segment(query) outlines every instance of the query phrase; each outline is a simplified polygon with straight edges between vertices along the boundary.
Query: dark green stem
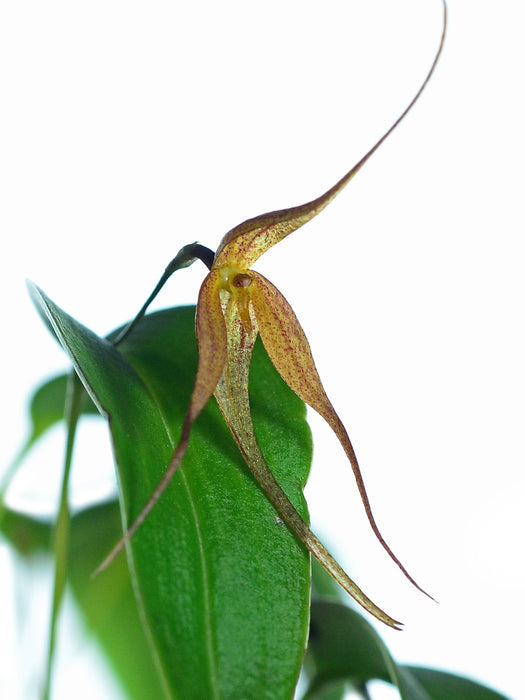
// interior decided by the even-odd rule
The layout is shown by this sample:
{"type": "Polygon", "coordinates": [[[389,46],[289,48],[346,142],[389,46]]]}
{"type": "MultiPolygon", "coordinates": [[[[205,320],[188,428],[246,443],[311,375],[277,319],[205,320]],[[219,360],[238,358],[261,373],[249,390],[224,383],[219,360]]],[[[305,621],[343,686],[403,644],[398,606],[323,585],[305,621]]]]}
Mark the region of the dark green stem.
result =
{"type": "Polygon", "coordinates": [[[121,332],[112,343],[116,346],[121,343],[132,331],[144,316],[149,306],[161,290],[164,285],[175,271],[189,266],[198,259],[202,261],[208,269],[211,269],[215,255],[212,250],[198,243],[193,243],[185,246],[180,250],[172,261],[168,265],[156,286],[136,316],[121,332]]]}

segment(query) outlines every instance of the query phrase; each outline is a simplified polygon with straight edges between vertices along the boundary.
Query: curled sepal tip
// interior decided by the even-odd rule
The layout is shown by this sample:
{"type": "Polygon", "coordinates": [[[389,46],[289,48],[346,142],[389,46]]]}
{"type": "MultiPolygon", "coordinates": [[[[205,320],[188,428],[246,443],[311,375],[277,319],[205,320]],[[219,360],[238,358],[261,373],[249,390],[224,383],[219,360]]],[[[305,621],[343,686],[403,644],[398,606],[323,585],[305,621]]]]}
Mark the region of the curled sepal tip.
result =
{"type": "Polygon", "coordinates": [[[250,362],[255,340],[260,329],[257,317],[257,305],[253,305],[254,314],[248,304],[249,318],[245,312],[245,297],[249,295],[252,300],[257,294],[259,276],[251,270],[249,277],[250,283],[225,299],[223,306],[228,340],[228,353],[224,370],[214,393],[220,409],[250,470],[283,520],[298,539],[336,581],[364,608],[382,622],[395,629],[400,629],[402,625],[371,601],[346,573],[329,553],[297,511],[267,465],[256,438],[251,417],[248,387],[250,362]]]}
{"type": "Polygon", "coordinates": [[[385,541],[375,521],[356,455],[347,431],[332,405],[324,389],[315,364],[307,338],[292,308],[280,291],[268,280],[260,274],[252,271],[254,289],[251,296],[254,312],[263,344],[273,364],[288,386],[306,403],[319,413],[330,426],[339,440],[350,463],[362,502],[371,528],[384,549],[411,583],[428,597],[432,598],[412,577],[385,541]]]}
{"type": "Polygon", "coordinates": [[[320,196],[302,205],[271,212],[249,219],[230,230],[222,239],[216,253],[214,265],[228,265],[233,263],[244,269],[250,268],[257,259],[271,247],[318,215],[345,187],[406,117],[418,100],[432,77],[442,52],[447,30],[447,6],[445,0],[443,0],[443,27],[438,48],[428,73],[414,96],[405,109],[381,137],[357,163],[334,185],[320,196]]]}

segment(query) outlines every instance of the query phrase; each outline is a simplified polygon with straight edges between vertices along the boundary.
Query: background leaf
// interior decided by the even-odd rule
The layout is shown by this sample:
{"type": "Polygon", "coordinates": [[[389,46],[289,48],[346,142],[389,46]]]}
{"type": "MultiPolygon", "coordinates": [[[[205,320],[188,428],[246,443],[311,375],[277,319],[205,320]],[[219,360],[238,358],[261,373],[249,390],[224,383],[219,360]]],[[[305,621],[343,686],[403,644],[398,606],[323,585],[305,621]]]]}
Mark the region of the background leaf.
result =
{"type": "Polygon", "coordinates": [[[84,510],[73,517],[70,552],[69,578],[73,593],[90,631],[97,639],[123,688],[129,700],[148,700],[162,697],[162,686],[139,615],[132,587],[126,557],[121,557],[102,575],[93,580],[91,574],[103,555],[119,536],[122,529],[118,503],[113,501],[84,510]]]}
{"type": "Polygon", "coordinates": [[[345,680],[357,689],[364,687],[371,680],[381,680],[391,683],[398,688],[401,700],[507,700],[504,696],[469,679],[431,669],[396,664],[382,640],[370,623],[354,610],[334,600],[320,598],[312,602],[310,638],[307,669],[310,680],[309,689],[303,698],[310,700],[325,698],[332,692],[332,684],[345,680]]]}
{"type": "MultiPolygon", "coordinates": [[[[87,631],[101,647],[126,696],[131,700],[148,700],[162,697],[162,689],[142,624],[140,620],[126,560],[123,556],[98,579],[92,580],[91,573],[109,547],[119,535],[121,525],[118,502],[110,501],[81,511],[71,518],[70,547],[67,570],[69,587],[85,622],[87,631]]],[[[52,524],[8,509],[2,525],[2,534],[24,557],[30,557],[38,553],[45,552],[51,556],[52,524]]]]}
{"type": "MultiPolygon", "coordinates": [[[[312,677],[306,698],[316,698],[320,689],[328,682],[345,679],[358,688],[371,679],[379,679],[391,682],[397,677],[395,664],[379,636],[368,622],[354,610],[336,601],[317,599],[312,602],[309,650],[312,677]]],[[[420,700],[429,700],[423,695],[420,700]]]]}
{"type": "MultiPolygon", "coordinates": [[[[33,446],[44,434],[47,430],[60,421],[64,419],[64,415],[66,395],[67,375],[63,374],[45,381],[34,393],[29,406],[30,424],[29,436],[10,465],[0,482],[0,522],[4,516],[4,504],[5,494],[12,480],[29,451],[33,446]]],[[[84,413],[98,414],[97,409],[88,396],[84,402],[84,413]]]]}
{"type": "MultiPolygon", "coordinates": [[[[68,378],[66,374],[62,374],[45,381],[34,393],[30,403],[31,433],[25,448],[32,446],[49,428],[64,419],[64,410],[66,395],[67,382],[68,378]]],[[[91,414],[98,415],[98,412],[92,401],[89,399],[84,402],[83,411],[84,414],[91,414]]]]}
{"type": "Polygon", "coordinates": [[[409,674],[416,679],[420,686],[424,688],[432,700],[509,700],[507,697],[470,679],[445,672],[427,668],[412,666],[401,666],[402,673],[405,678],[409,674]]]}
{"type": "MultiPolygon", "coordinates": [[[[130,565],[168,696],[188,698],[291,698],[300,668],[307,629],[309,590],[309,561],[306,553],[280,521],[246,468],[213,402],[209,404],[197,422],[183,466],[130,545],[130,565]]],[[[171,455],[191,390],[196,366],[193,307],[164,311],[147,317],[117,351],[108,341],[101,339],[69,317],[36,289],[33,298],[72,358],[78,372],[95,403],[109,417],[120,482],[122,506],[127,523],[133,520],[151,493],[171,455]]],[[[252,373],[259,387],[254,407],[254,423],[264,453],[289,497],[303,514],[307,513],[302,493],[310,462],[311,442],[303,404],[288,390],[258,346],[254,355],[252,373]]]]}

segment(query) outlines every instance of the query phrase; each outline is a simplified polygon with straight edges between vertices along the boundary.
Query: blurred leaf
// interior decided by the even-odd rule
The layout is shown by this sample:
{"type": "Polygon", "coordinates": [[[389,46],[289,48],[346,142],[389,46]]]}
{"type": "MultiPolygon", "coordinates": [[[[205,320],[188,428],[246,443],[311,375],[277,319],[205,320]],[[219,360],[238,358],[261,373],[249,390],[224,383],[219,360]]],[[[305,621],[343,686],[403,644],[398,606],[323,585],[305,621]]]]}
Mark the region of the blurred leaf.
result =
{"type": "Polygon", "coordinates": [[[357,612],[338,602],[320,599],[312,602],[310,636],[308,649],[307,668],[309,679],[309,689],[303,698],[310,700],[325,698],[325,688],[331,689],[332,682],[346,680],[357,689],[365,686],[368,681],[376,679],[391,683],[398,688],[401,700],[507,700],[504,696],[473,681],[450,674],[423,668],[396,664],[385,645],[373,627],[357,612]]]}
{"type": "MultiPolygon", "coordinates": [[[[37,440],[52,426],[64,419],[64,412],[66,397],[68,374],[62,374],[44,382],[34,393],[29,407],[32,428],[30,436],[27,443],[27,447],[31,446],[37,440]]],[[[92,401],[88,399],[84,402],[83,409],[83,413],[98,415],[98,412],[92,401]]]]}
{"type": "Polygon", "coordinates": [[[78,376],[71,372],[67,381],[64,415],[67,428],[66,448],[64,458],[63,473],[57,514],[54,528],[52,549],[54,562],[54,579],[48,640],[48,648],[45,679],[43,690],[43,700],[50,698],[52,676],[60,611],[67,582],[67,571],[70,529],[71,529],[71,515],[69,505],[69,483],[73,458],[73,452],[78,422],[82,412],[85,396],[85,392],[78,376]]]}
{"type": "MultiPolygon", "coordinates": [[[[103,650],[107,659],[129,700],[148,700],[162,697],[163,693],[143,627],[140,620],[126,560],[123,556],[111,567],[96,579],[91,579],[91,573],[104,554],[121,532],[121,525],[118,502],[114,501],[92,507],[72,516],[71,523],[69,560],[67,568],[68,582],[88,630],[103,650]]],[[[39,552],[51,553],[51,546],[53,527],[51,523],[39,521],[29,516],[8,509],[2,525],[2,533],[22,555],[28,557],[39,552]]]]}
{"type": "Polygon", "coordinates": [[[52,523],[46,520],[36,519],[22,513],[6,508],[4,517],[0,521],[0,531],[4,537],[19,553],[25,557],[31,556],[38,552],[51,552],[51,539],[53,527],[52,523]]]}
{"type": "MultiPolygon", "coordinates": [[[[23,446],[15,462],[18,465],[32,446],[52,427],[64,419],[68,374],[64,373],[47,380],[35,390],[29,404],[30,430],[29,437],[23,446]]],[[[83,413],[99,415],[98,410],[88,396],[83,404],[83,413]]]]}
{"type": "Polygon", "coordinates": [[[445,672],[422,667],[410,666],[401,666],[403,675],[410,674],[426,691],[432,700],[508,700],[507,697],[470,679],[445,672]]]}
{"type": "MultiPolygon", "coordinates": [[[[319,692],[325,684],[337,680],[345,679],[355,687],[360,687],[371,679],[379,679],[391,681],[397,677],[395,664],[382,640],[372,626],[356,611],[338,602],[320,599],[312,601],[309,646],[310,689],[304,698],[320,698],[319,692]]],[[[420,699],[429,700],[423,694],[420,699]]]]}
{"type": "Polygon", "coordinates": [[[118,503],[114,501],[83,510],[73,518],[69,562],[69,580],[75,597],[89,629],[98,641],[122,686],[129,700],[149,700],[163,697],[163,692],[147,638],[140,620],[137,606],[125,557],[121,557],[110,567],[95,579],[91,579],[92,572],[107,550],[121,534],[121,522],[118,503]]]}
{"type": "MultiPolygon", "coordinates": [[[[309,557],[276,516],[275,511],[252,478],[212,400],[196,423],[183,465],[168,489],[131,542],[128,554],[138,596],[170,697],[291,698],[301,665],[308,622],[309,580],[309,557]]],[[[96,336],[64,313],[38,290],[32,290],[36,305],[49,321],[70,356],[86,388],[101,411],[109,417],[121,489],[121,502],[126,523],[132,522],[159,481],[179,433],[195,373],[194,307],[174,309],[147,316],[117,351],[109,342],[96,336]]],[[[303,403],[283,384],[259,344],[252,360],[253,418],[261,448],[275,474],[295,506],[307,517],[302,491],[310,463],[311,441],[303,403]]]]}
{"type": "Polygon", "coordinates": [[[314,700],[343,700],[350,689],[355,691],[346,680],[334,680],[332,681],[328,681],[318,688],[314,694],[308,697],[316,698],[314,700]]]}
{"type": "MultiPolygon", "coordinates": [[[[64,415],[68,374],[62,374],[46,381],[35,390],[29,405],[30,427],[29,436],[4,475],[0,483],[0,523],[4,515],[4,505],[5,495],[12,480],[30,450],[34,445],[51,427],[64,419],[64,415]]],[[[98,415],[98,410],[87,396],[83,408],[83,413],[98,415]]]]}

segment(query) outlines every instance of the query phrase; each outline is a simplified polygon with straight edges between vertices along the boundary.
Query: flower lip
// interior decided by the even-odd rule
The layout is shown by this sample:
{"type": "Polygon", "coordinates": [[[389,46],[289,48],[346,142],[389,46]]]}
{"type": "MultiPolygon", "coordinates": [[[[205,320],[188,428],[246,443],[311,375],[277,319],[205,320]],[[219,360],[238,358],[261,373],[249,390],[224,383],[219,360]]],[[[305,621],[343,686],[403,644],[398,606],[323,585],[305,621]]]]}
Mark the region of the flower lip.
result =
{"type": "Polygon", "coordinates": [[[227,290],[229,293],[248,288],[253,283],[253,276],[244,270],[234,266],[220,266],[221,285],[222,289],[227,290]]]}
{"type": "Polygon", "coordinates": [[[234,287],[241,288],[245,288],[251,285],[253,278],[249,274],[245,273],[238,273],[232,279],[231,283],[234,287]]]}

